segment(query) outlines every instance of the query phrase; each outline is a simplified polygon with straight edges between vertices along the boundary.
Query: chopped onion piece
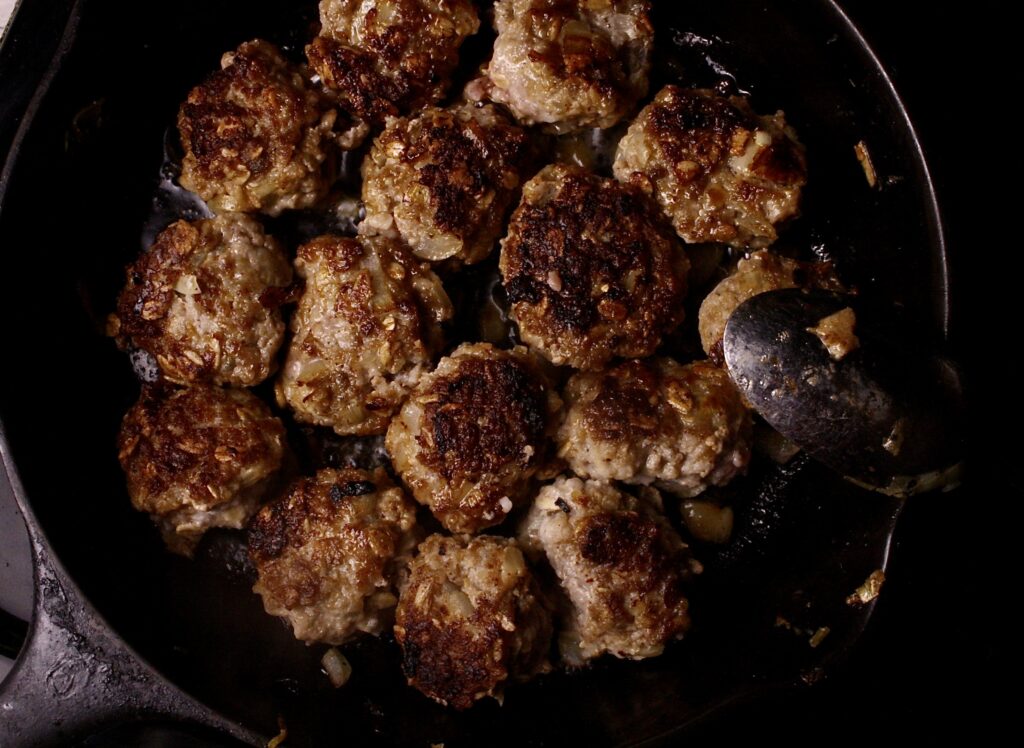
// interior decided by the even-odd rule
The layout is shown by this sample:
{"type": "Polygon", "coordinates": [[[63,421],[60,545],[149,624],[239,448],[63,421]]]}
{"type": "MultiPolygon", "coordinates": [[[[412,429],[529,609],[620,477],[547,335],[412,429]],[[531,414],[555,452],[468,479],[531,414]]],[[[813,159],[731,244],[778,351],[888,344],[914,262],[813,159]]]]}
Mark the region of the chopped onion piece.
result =
{"type": "Polygon", "coordinates": [[[341,654],[337,648],[331,647],[324,655],[321,661],[324,670],[335,688],[339,688],[345,685],[351,676],[352,670],[352,666],[345,656],[341,654]]]}

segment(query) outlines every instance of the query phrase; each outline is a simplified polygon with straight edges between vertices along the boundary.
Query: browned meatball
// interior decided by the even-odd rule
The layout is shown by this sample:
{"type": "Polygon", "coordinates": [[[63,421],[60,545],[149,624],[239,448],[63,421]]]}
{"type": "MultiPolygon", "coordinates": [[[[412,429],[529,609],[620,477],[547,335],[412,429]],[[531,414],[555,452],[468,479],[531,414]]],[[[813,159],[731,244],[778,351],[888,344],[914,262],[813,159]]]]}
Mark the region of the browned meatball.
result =
{"type": "Polygon", "coordinates": [[[504,352],[488,344],[465,344],[440,361],[436,369],[422,378],[388,429],[386,446],[394,467],[419,503],[429,506],[436,517],[452,532],[471,533],[501,523],[513,508],[529,498],[532,478],[544,464],[548,452],[547,443],[556,426],[555,419],[560,403],[524,348],[504,352]]]}
{"type": "Polygon", "coordinates": [[[308,643],[319,642],[341,644],[359,631],[377,635],[390,625],[397,600],[394,582],[409,562],[416,543],[415,506],[381,469],[371,472],[355,469],[322,469],[313,477],[302,478],[292,485],[287,494],[261,510],[249,527],[249,552],[259,574],[253,591],[261,595],[267,613],[285,618],[291,624],[295,637],[308,643]]]}
{"type": "Polygon", "coordinates": [[[622,658],[638,659],[660,655],[668,641],[682,637],[691,624],[683,585],[698,565],[690,560],[686,546],[660,513],[660,500],[653,489],[644,489],[649,496],[642,501],[601,482],[562,477],[541,490],[521,528],[519,538],[527,551],[545,554],[572,606],[559,642],[563,658],[572,666],[606,653],[622,658]]]}
{"type": "Polygon", "coordinates": [[[684,497],[696,496],[709,486],[722,486],[744,470],[749,462],[753,423],[739,392],[725,372],[706,360],[682,366],[669,358],[626,361],[604,372],[579,372],[569,380],[564,395],[568,412],[558,434],[559,454],[580,477],[640,484],[655,483],[659,488],[684,497]]]}
{"type": "Polygon", "coordinates": [[[479,19],[472,0],[320,0],[321,33],[306,49],[310,64],[337,98],[340,108],[373,125],[382,125],[387,117],[405,113],[436,102],[443,97],[458,62],[458,51],[464,39],[478,30],[479,19]]]}
{"type": "Polygon", "coordinates": [[[698,325],[703,348],[713,359],[721,360],[721,344],[728,318],[737,307],[749,298],[769,291],[787,288],[807,287],[842,290],[829,263],[810,263],[800,262],[765,251],[758,251],[739,261],[734,273],[721,281],[705,298],[699,310],[698,325]]]}
{"type": "Polygon", "coordinates": [[[214,211],[260,211],[274,216],[284,210],[310,207],[322,198],[330,185],[323,169],[334,146],[337,113],[272,44],[258,40],[242,44],[236,51],[223,55],[221,69],[191,91],[178,112],[178,127],[185,152],[180,180],[183,187],[199,194],[214,211]]]}
{"type": "Polygon", "coordinates": [[[470,539],[432,535],[419,547],[419,554],[411,565],[409,581],[400,594],[394,633],[403,653],[403,668],[410,684],[434,700],[457,709],[465,709],[486,695],[501,699],[503,687],[507,681],[523,681],[550,668],[547,658],[552,632],[551,617],[541,601],[536,584],[514,540],[484,535],[470,539]]]}
{"type": "Polygon", "coordinates": [[[500,257],[501,274],[522,339],[553,362],[585,369],[600,367],[614,357],[644,357],[652,354],[664,336],[683,320],[688,261],[672,229],[639,191],[572,166],[558,164],[546,167],[524,186],[522,201],[513,214],[500,257]]]}
{"type": "Polygon", "coordinates": [[[338,434],[381,434],[424,367],[431,363],[431,355],[440,338],[439,322],[451,317],[451,305],[438,278],[394,240],[369,236],[354,238],[322,235],[299,248],[296,263],[298,275],[305,280],[305,289],[290,323],[293,334],[287,357],[276,387],[279,405],[292,407],[297,420],[333,428],[338,434]]]}
{"type": "Polygon", "coordinates": [[[801,190],[807,179],[804,151],[781,111],[771,116],[757,116],[743,97],[724,98],[708,90],[690,90],[667,85],[639,115],[619,144],[613,171],[618,179],[634,184],[653,194],[671,219],[680,237],[689,242],[722,242],[738,247],[764,247],[777,239],[776,224],[797,214],[801,190]]]}
{"type": "MultiPolygon", "coordinates": [[[[649,57],[655,33],[648,17],[650,4],[645,0],[499,0],[495,5],[495,26],[498,34],[480,93],[508,106],[519,120],[526,124],[546,124],[557,131],[589,127],[609,128],[623,118],[647,92],[649,57]]],[[[475,85],[470,87],[470,95],[476,96],[475,85]]]]}
{"type": "Polygon", "coordinates": [[[363,199],[367,214],[359,230],[399,235],[418,257],[432,261],[454,258],[470,265],[486,258],[503,232],[504,222],[531,156],[529,138],[523,130],[512,124],[496,107],[464,105],[448,109],[428,108],[413,118],[391,119],[363,165],[363,199]]]}
{"type": "Polygon", "coordinates": [[[201,385],[185,389],[145,387],[137,403],[125,414],[118,439],[119,458],[133,507],[153,516],[170,550],[189,556],[204,532],[211,527],[241,528],[256,511],[261,500],[273,489],[286,446],[283,425],[258,398],[245,390],[201,385]]]}
{"type": "Polygon", "coordinates": [[[259,223],[243,214],[229,214],[193,222],[179,221],[162,231],[149,251],[141,255],[127,270],[128,283],[119,296],[116,315],[112,315],[107,330],[124,346],[129,343],[152,354],[166,379],[180,384],[203,381],[251,386],[265,380],[276,368],[275,356],[282,342],[285,328],[279,307],[292,280],[291,266],[277,242],[264,233],[259,223]]]}

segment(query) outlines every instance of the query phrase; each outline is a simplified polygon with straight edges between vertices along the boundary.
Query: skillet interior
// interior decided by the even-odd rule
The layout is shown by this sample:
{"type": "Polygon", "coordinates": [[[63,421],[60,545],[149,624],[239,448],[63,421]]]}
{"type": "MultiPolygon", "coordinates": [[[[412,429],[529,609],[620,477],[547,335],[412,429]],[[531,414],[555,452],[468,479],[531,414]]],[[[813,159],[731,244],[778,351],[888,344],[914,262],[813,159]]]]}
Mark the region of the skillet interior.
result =
{"type": "MultiPolygon", "coordinates": [[[[139,231],[148,216],[162,158],[163,133],[188,89],[215,67],[220,53],[255,35],[291,45],[307,37],[312,9],[303,16],[277,2],[146,4],[128,11],[85,1],[76,41],[22,145],[0,221],[0,243],[8,286],[0,304],[9,325],[4,367],[0,367],[3,421],[28,495],[57,552],[92,602],[130,644],[183,688],[226,714],[273,734],[280,711],[289,719],[296,746],[343,738],[352,743],[496,742],[556,744],[569,736],[602,744],[654,737],[686,723],[756,683],[792,679],[843,652],[863,621],[844,612],[841,600],[878,564],[877,554],[859,552],[889,526],[891,503],[848,487],[813,467],[750,477],[744,490],[789,506],[784,529],[769,544],[710,559],[715,575],[694,607],[700,631],[664,657],[644,663],[604,663],[585,673],[553,676],[509,693],[504,709],[487,703],[459,717],[436,707],[402,685],[393,649],[370,641],[348,649],[357,676],[344,691],[334,692],[317,672],[318,648],[304,648],[262,611],[229,535],[209,543],[195,563],[166,555],[147,519],[130,510],[112,445],[121,415],[136,396],[137,385],[125,358],[99,332],[122,280],[122,267],[139,251],[139,231]],[[800,608],[805,626],[829,625],[834,631],[819,651],[772,625],[778,612],[793,617],[800,608]],[[132,36],[112,31],[133,26],[132,36]]],[[[783,243],[834,258],[843,277],[879,299],[894,299],[912,327],[937,335],[946,303],[938,236],[911,136],[878,72],[826,3],[779,2],[758,10],[739,0],[685,8],[685,17],[662,2],[657,25],[661,47],[673,39],[672,26],[688,33],[685,76],[708,68],[705,53],[734,73],[760,109],[783,108],[808,147],[812,171],[802,219],[785,234],[783,243]],[[868,190],[852,149],[860,138],[870,143],[878,173],[896,178],[879,191],[868,190]]]]}

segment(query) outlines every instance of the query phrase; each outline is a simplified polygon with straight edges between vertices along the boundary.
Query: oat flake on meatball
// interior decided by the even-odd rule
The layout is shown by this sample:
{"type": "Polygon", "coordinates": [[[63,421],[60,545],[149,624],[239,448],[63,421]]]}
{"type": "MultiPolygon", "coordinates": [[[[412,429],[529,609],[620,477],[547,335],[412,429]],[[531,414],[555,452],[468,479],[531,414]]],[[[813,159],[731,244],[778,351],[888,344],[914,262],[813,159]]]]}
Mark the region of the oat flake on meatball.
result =
{"type": "Polygon", "coordinates": [[[153,516],[170,550],[189,556],[204,532],[211,527],[241,528],[257,510],[260,503],[274,487],[285,449],[284,427],[264,403],[246,390],[199,385],[186,389],[145,386],[140,397],[124,417],[118,439],[119,459],[126,478],[128,492],[134,507],[153,516]]]}
{"type": "Polygon", "coordinates": [[[739,392],[725,372],[706,360],[683,366],[668,358],[627,361],[602,372],[579,372],[570,379],[565,390],[566,417],[558,433],[559,456],[565,458],[572,470],[581,477],[638,484],[655,483],[659,488],[684,497],[696,496],[709,486],[721,486],[746,469],[750,456],[752,421],[739,392]]]}
{"type": "Polygon", "coordinates": [[[340,434],[383,434],[392,416],[424,368],[429,366],[440,339],[439,323],[452,315],[450,303],[438,277],[394,239],[376,236],[344,237],[323,235],[298,248],[296,271],[306,284],[291,323],[293,335],[276,388],[278,403],[291,408],[299,421],[330,427],[340,434]]]}
{"type": "Polygon", "coordinates": [[[249,526],[249,552],[259,575],[253,590],[261,596],[267,613],[287,619],[297,639],[309,642],[341,644],[359,632],[378,635],[391,624],[397,599],[395,583],[407,566],[416,543],[415,506],[381,469],[371,472],[355,469],[322,469],[313,477],[300,478],[281,498],[263,508],[249,526]]]}
{"type": "Polygon", "coordinates": [[[389,427],[385,443],[393,465],[418,502],[427,506],[450,532],[473,533],[502,522],[511,511],[529,498],[532,478],[544,467],[560,403],[525,348],[504,351],[485,344],[464,344],[439,362],[435,370],[423,376],[389,427]]]}
{"type": "Polygon", "coordinates": [[[202,381],[249,386],[258,384],[276,370],[275,356],[283,340],[285,327],[279,308],[293,279],[289,262],[275,240],[264,233],[259,223],[244,214],[227,214],[194,222],[178,221],[159,234],[151,249],[140,256],[127,270],[128,282],[118,298],[116,313],[109,318],[108,331],[122,346],[133,345],[153,355],[166,380],[183,384],[202,381]]]}
{"type": "Polygon", "coordinates": [[[608,128],[620,121],[647,92],[649,57],[655,33],[648,17],[650,5],[646,0],[498,0],[494,7],[497,36],[485,79],[472,82],[467,93],[474,97],[484,96],[506,105],[523,124],[544,124],[559,132],[579,128],[608,128]]]}
{"type": "Polygon", "coordinates": [[[346,112],[372,125],[382,125],[387,117],[406,113],[441,100],[458,63],[458,51],[464,39],[478,30],[479,18],[472,0],[320,0],[321,32],[305,50],[310,64],[346,112]]]}
{"type": "Polygon", "coordinates": [[[728,318],[737,307],[749,298],[769,291],[796,287],[819,288],[838,291],[843,289],[834,274],[830,263],[801,262],[764,250],[755,252],[738,262],[735,272],[721,281],[703,300],[698,315],[698,328],[704,350],[714,360],[721,361],[721,344],[728,318]]]}
{"type": "Polygon", "coordinates": [[[215,212],[240,211],[276,215],[284,210],[308,208],[323,199],[330,184],[326,170],[338,140],[351,148],[358,144],[335,132],[338,114],[304,77],[303,70],[288,63],[275,46],[264,41],[254,40],[223,56],[220,69],[191,91],[178,113],[178,127],[184,149],[180,185],[200,195],[215,212]]]}
{"type": "Polygon", "coordinates": [[[448,109],[428,108],[412,118],[391,119],[363,165],[363,199],[367,213],[360,229],[399,235],[418,257],[432,261],[454,258],[469,265],[487,257],[502,234],[505,220],[532,155],[528,135],[493,106],[462,105],[448,109]]]}
{"type": "Polygon", "coordinates": [[[553,626],[521,551],[514,540],[490,536],[460,538],[432,535],[420,547],[418,555],[411,565],[409,581],[400,594],[394,632],[403,654],[403,668],[410,684],[434,700],[457,709],[465,709],[485,696],[501,699],[504,685],[510,681],[523,681],[550,669],[547,658],[553,626]]]}
{"type": "Polygon", "coordinates": [[[584,369],[599,368],[614,357],[644,357],[653,354],[663,336],[681,323],[689,262],[671,228],[648,198],[633,188],[573,166],[558,164],[547,167],[525,185],[521,202],[512,216],[507,235],[502,241],[500,271],[522,339],[554,363],[584,369]]]}
{"type": "Polygon", "coordinates": [[[606,653],[622,658],[638,659],[660,655],[668,642],[682,637],[690,627],[689,605],[684,593],[686,582],[698,565],[690,559],[687,547],[662,515],[657,491],[646,488],[644,500],[624,493],[605,483],[562,477],[541,490],[520,529],[519,540],[527,552],[546,555],[570,604],[559,643],[563,659],[572,666],[606,653]]]}
{"type": "Polygon", "coordinates": [[[679,236],[689,243],[719,242],[738,247],[765,247],[777,239],[776,224],[797,215],[802,186],[807,182],[804,149],[780,112],[770,116],[756,116],[744,97],[722,97],[711,91],[665,86],[641,112],[619,143],[613,170],[617,178],[636,185],[653,194],[672,221],[679,236]]]}

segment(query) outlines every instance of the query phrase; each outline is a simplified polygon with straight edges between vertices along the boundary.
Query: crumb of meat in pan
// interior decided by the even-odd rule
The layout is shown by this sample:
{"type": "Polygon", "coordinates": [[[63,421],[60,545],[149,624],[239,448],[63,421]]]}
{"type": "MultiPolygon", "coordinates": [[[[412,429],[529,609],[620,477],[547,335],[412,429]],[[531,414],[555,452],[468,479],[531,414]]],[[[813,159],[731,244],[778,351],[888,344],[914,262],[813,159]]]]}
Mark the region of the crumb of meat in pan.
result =
{"type": "Polygon", "coordinates": [[[660,498],[653,489],[644,489],[644,499],[625,494],[606,483],[561,477],[541,490],[520,529],[519,540],[529,553],[546,556],[568,600],[568,609],[559,643],[563,659],[572,666],[606,653],[622,658],[638,659],[660,655],[668,641],[681,638],[690,627],[689,604],[683,588],[698,565],[690,559],[687,547],[661,513],[660,498]]]}
{"type": "Polygon", "coordinates": [[[721,344],[728,318],[740,304],[752,297],[773,290],[802,287],[841,290],[841,286],[835,276],[829,263],[807,263],[794,260],[763,250],[740,260],[734,273],[721,281],[705,298],[700,307],[698,318],[698,326],[703,348],[713,360],[721,361],[721,344]]]}
{"type": "Polygon", "coordinates": [[[341,644],[360,631],[378,635],[390,625],[397,600],[395,583],[404,572],[417,542],[414,505],[380,468],[371,472],[355,469],[322,469],[313,477],[300,478],[280,499],[264,507],[250,524],[248,538],[249,552],[259,575],[253,591],[261,595],[267,613],[286,618],[298,640],[341,644]]]}
{"type": "Polygon", "coordinates": [[[553,627],[533,577],[515,540],[484,535],[470,539],[432,535],[420,546],[419,554],[411,565],[409,581],[400,594],[394,634],[403,652],[403,668],[410,684],[434,700],[457,709],[465,709],[486,695],[501,699],[503,687],[507,681],[523,681],[550,669],[547,658],[553,627]]]}
{"type": "Polygon", "coordinates": [[[474,81],[466,89],[470,98],[487,98],[507,106],[523,124],[544,124],[559,132],[580,128],[608,128],[620,121],[647,92],[649,59],[655,33],[648,17],[650,5],[646,0],[499,0],[495,5],[495,26],[498,35],[484,78],[474,81]]]}
{"type": "Polygon", "coordinates": [[[807,180],[804,150],[781,112],[771,116],[757,116],[743,97],[722,97],[710,91],[666,86],[638,116],[619,144],[613,169],[617,179],[636,185],[653,194],[672,221],[679,236],[689,243],[722,242],[737,247],[764,247],[777,239],[775,225],[797,214],[801,190],[807,180]]]}
{"type": "Polygon", "coordinates": [[[665,334],[676,328],[684,317],[683,302],[687,284],[688,260],[672,229],[649,200],[637,190],[573,166],[558,164],[546,167],[524,186],[522,201],[513,214],[506,237],[502,241],[500,271],[522,339],[554,363],[585,369],[598,368],[614,357],[644,357],[653,354],[665,334]]]}
{"type": "Polygon", "coordinates": [[[109,319],[108,332],[124,347],[131,344],[153,355],[165,379],[182,384],[204,381],[249,386],[258,384],[276,370],[275,355],[283,340],[285,327],[279,308],[292,281],[291,268],[281,248],[253,218],[240,214],[227,214],[194,222],[178,221],[160,233],[152,247],[127,268],[127,284],[119,296],[116,313],[109,319]]]}
{"type": "Polygon", "coordinates": [[[153,516],[170,550],[189,556],[204,532],[211,527],[241,528],[257,510],[262,499],[274,488],[285,450],[284,427],[264,403],[246,390],[199,385],[185,389],[146,386],[136,404],[125,414],[118,439],[119,458],[133,507],[153,516]]]}
{"type": "Polygon", "coordinates": [[[529,136],[493,106],[462,105],[448,109],[428,108],[412,118],[391,119],[363,164],[363,198],[367,214],[359,230],[399,235],[418,257],[435,262],[453,257],[469,265],[487,258],[504,229],[504,222],[532,156],[529,136]]]}
{"type": "Polygon", "coordinates": [[[726,373],[706,360],[683,366],[668,358],[627,361],[601,372],[579,372],[570,379],[564,391],[566,416],[557,436],[559,454],[579,477],[639,484],[651,484],[680,496],[693,497],[709,486],[722,486],[744,471],[750,459],[752,420],[738,391],[726,373]]]}
{"type": "Polygon", "coordinates": [[[325,173],[336,145],[357,146],[350,136],[335,134],[338,114],[304,77],[302,70],[288,63],[275,46],[258,39],[241,45],[236,51],[223,55],[222,68],[189,93],[178,114],[178,127],[185,153],[180,178],[182,186],[200,195],[214,211],[262,212],[274,216],[287,209],[308,208],[321,200],[329,188],[329,178],[325,173]]]}
{"type": "Polygon", "coordinates": [[[291,321],[292,339],[275,389],[279,405],[291,407],[297,420],[333,428],[339,434],[369,435],[383,433],[393,415],[440,343],[439,323],[452,315],[451,305],[438,277],[395,240],[376,236],[350,238],[323,235],[299,247],[295,269],[306,285],[291,321]]]}
{"type": "Polygon", "coordinates": [[[423,376],[387,430],[386,447],[396,470],[419,502],[427,506],[450,532],[472,533],[501,523],[514,508],[529,499],[532,478],[544,467],[548,454],[548,440],[553,434],[560,402],[525,349],[502,351],[488,344],[465,344],[440,361],[435,371],[423,376]]]}
{"type": "Polygon", "coordinates": [[[306,49],[309,63],[336,98],[340,107],[354,116],[373,125],[382,125],[387,117],[406,113],[438,101],[443,97],[458,62],[458,51],[464,39],[478,30],[479,20],[474,4],[468,0],[320,0],[321,32],[306,49]]]}

